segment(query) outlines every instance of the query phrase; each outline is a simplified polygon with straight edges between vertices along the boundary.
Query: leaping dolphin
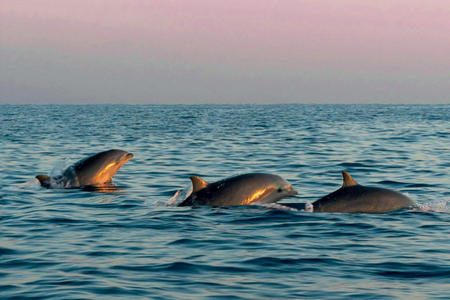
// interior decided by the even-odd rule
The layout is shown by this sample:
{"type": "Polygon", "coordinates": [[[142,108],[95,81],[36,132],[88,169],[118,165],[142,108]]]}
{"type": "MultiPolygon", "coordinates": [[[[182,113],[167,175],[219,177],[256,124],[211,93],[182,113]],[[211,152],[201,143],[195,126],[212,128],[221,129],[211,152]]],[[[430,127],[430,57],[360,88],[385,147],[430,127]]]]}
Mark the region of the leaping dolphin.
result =
{"type": "Polygon", "coordinates": [[[184,200],[179,206],[197,206],[201,205],[216,206],[227,206],[250,205],[256,203],[264,204],[276,202],[285,197],[296,195],[297,191],[285,180],[279,176],[270,174],[258,173],[249,173],[225,179],[212,183],[208,183],[199,177],[195,176],[190,177],[193,186],[193,190],[189,197],[184,200]]]}
{"type": "Polygon", "coordinates": [[[121,167],[133,157],[133,154],[122,150],[113,149],[107,151],[101,152],[81,160],[66,169],[61,175],[52,177],[45,175],[37,175],[36,177],[42,186],[48,188],[76,188],[90,186],[98,186],[112,182],[112,178],[121,167]]]}
{"type": "Polygon", "coordinates": [[[350,175],[350,174],[342,170],[343,179],[343,183],[342,187],[318,200],[313,203],[313,208],[314,212],[333,212],[356,213],[385,213],[417,206],[413,201],[406,196],[398,192],[388,189],[376,187],[371,187],[359,185],[350,175]]]}

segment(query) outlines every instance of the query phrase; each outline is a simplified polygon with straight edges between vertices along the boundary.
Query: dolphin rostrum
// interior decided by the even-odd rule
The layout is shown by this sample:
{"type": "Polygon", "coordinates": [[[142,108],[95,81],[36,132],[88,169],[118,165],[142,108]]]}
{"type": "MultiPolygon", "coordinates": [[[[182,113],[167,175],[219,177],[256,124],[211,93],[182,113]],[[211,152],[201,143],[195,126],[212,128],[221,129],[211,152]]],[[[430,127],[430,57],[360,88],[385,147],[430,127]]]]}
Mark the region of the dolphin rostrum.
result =
{"type": "Polygon", "coordinates": [[[90,186],[100,186],[104,184],[109,184],[112,182],[112,178],[121,167],[133,157],[133,154],[122,150],[113,149],[107,151],[101,152],[81,160],[66,169],[62,174],[57,176],[37,175],[36,177],[42,186],[48,188],[76,188],[90,186]]]}
{"type": "Polygon", "coordinates": [[[228,206],[249,205],[257,203],[263,204],[276,202],[285,197],[296,195],[297,191],[285,180],[279,176],[270,174],[258,173],[250,173],[224,179],[213,183],[208,183],[199,177],[195,176],[190,177],[193,188],[192,193],[178,206],[197,206],[201,205],[216,206],[228,206]]]}

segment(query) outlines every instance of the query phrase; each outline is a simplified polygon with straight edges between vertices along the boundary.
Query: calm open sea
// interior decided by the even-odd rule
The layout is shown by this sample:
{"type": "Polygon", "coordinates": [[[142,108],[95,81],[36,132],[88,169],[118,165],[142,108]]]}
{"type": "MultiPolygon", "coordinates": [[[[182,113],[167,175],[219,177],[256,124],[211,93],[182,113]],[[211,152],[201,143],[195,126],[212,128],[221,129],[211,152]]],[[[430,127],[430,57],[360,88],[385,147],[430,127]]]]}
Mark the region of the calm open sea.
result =
{"type": "Polygon", "coordinates": [[[399,106],[389,105],[90,105],[73,106],[65,105],[26,106],[1,105],[0,113],[0,299],[16,298],[89,299],[278,299],[323,298],[388,299],[395,298],[450,299],[450,105],[399,106]],[[288,180],[300,193],[284,202],[312,202],[341,186],[341,170],[347,170],[360,184],[392,188],[408,195],[422,207],[423,211],[403,211],[386,214],[364,214],[312,213],[255,206],[230,208],[181,208],[166,205],[174,194],[190,185],[189,176],[196,174],[210,182],[246,172],[262,172],[278,174],[288,180]],[[82,158],[114,147],[134,153],[135,157],[116,174],[114,181],[121,189],[113,194],[74,190],[51,190],[40,188],[33,176],[40,173],[54,174],[82,158]]]}

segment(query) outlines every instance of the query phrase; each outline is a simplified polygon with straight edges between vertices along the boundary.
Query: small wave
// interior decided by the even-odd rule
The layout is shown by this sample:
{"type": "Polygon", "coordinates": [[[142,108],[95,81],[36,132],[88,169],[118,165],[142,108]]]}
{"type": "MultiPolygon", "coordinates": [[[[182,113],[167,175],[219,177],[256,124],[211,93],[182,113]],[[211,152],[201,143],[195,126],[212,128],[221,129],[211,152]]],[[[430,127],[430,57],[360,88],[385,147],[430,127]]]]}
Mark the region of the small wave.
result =
{"type": "Polygon", "coordinates": [[[383,185],[404,185],[407,183],[397,181],[389,180],[384,180],[377,182],[378,184],[383,185]]]}
{"type": "Polygon", "coordinates": [[[0,247],[0,255],[11,255],[16,253],[16,250],[8,248],[0,247]]]}
{"type": "Polygon", "coordinates": [[[181,261],[174,261],[176,262],[166,263],[155,265],[119,265],[111,267],[111,269],[128,271],[135,272],[159,272],[164,271],[180,273],[186,273],[191,274],[203,272],[216,272],[239,273],[245,272],[252,271],[247,268],[238,267],[230,266],[223,266],[203,264],[181,261]]]}
{"type": "Polygon", "coordinates": [[[409,184],[405,187],[412,188],[430,187],[432,187],[436,186],[432,184],[416,183],[412,183],[414,184],[409,184]]]}
{"type": "Polygon", "coordinates": [[[303,265],[308,264],[315,265],[313,264],[331,265],[336,265],[342,262],[338,259],[322,257],[300,258],[290,258],[268,257],[257,257],[259,258],[254,258],[246,260],[241,263],[245,264],[254,265],[265,267],[282,267],[282,265],[303,265]]]}
{"type": "Polygon", "coordinates": [[[69,224],[82,223],[83,221],[75,219],[70,218],[58,217],[54,217],[56,218],[51,218],[44,220],[43,221],[47,223],[58,224],[69,224]]]}
{"type": "Polygon", "coordinates": [[[382,276],[394,278],[405,279],[420,279],[432,277],[433,278],[447,278],[450,274],[450,270],[447,266],[443,266],[435,264],[428,264],[423,262],[419,263],[412,263],[390,262],[382,262],[384,263],[375,264],[373,265],[374,269],[374,273],[382,276]]]}
{"type": "Polygon", "coordinates": [[[338,164],[338,166],[345,167],[368,167],[368,165],[363,163],[355,162],[346,162],[338,164]]]}

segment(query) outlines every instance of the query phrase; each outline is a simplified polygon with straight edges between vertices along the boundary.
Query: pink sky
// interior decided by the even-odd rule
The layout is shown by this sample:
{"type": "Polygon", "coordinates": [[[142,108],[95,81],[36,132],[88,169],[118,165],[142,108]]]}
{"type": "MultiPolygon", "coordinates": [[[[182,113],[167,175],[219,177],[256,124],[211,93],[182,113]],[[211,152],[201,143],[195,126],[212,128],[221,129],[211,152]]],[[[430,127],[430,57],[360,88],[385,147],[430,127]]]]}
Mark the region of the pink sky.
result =
{"type": "Polygon", "coordinates": [[[318,71],[370,72],[413,73],[417,76],[446,76],[450,67],[450,0],[385,0],[381,1],[337,0],[276,1],[272,0],[229,0],[225,1],[205,0],[88,0],[18,0],[10,1],[0,0],[0,41],[3,48],[10,49],[48,49],[70,56],[90,57],[99,56],[110,56],[118,59],[150,57],[155,60],[200,66],[225,65],[230,68],[248,68],[292,72],[299,69],[318,71]]]}

